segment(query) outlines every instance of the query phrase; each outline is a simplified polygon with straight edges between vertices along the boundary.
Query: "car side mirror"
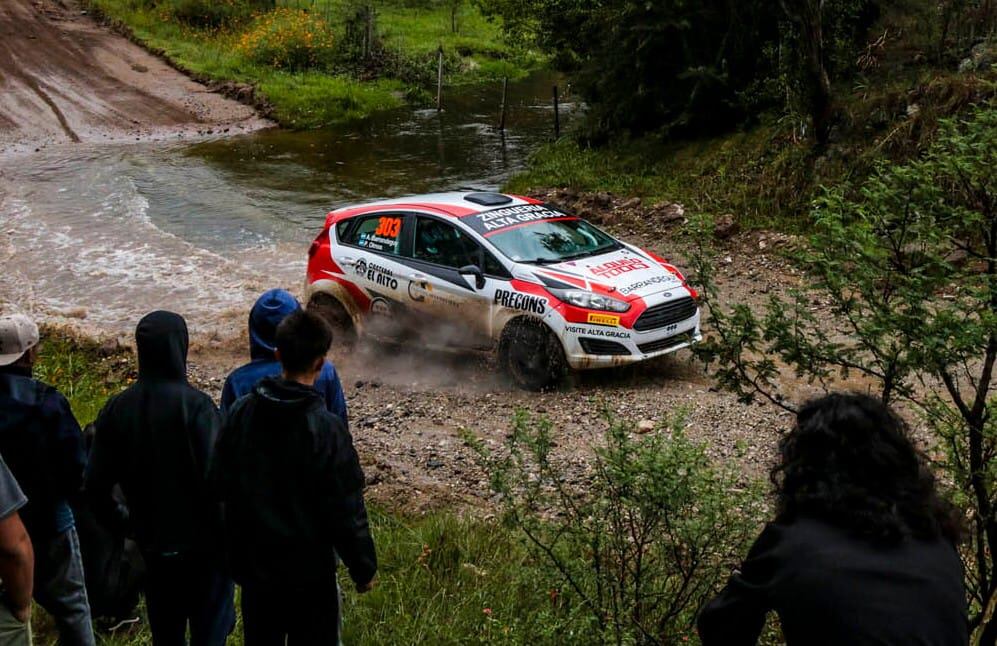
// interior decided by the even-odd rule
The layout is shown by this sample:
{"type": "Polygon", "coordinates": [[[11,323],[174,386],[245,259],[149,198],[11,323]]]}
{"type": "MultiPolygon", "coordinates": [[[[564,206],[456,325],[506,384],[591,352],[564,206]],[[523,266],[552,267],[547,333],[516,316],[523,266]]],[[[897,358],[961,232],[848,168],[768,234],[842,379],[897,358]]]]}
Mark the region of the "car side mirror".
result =
{"type": "Polygon", "coordinates": [[[473,276],[475,280],[474,284],[477,290],[481,290],[486,286],[485,277],[481,269],[475,265],[468,265],[459,269],[458,273],[466,279],[470,276],[473,276]]]}

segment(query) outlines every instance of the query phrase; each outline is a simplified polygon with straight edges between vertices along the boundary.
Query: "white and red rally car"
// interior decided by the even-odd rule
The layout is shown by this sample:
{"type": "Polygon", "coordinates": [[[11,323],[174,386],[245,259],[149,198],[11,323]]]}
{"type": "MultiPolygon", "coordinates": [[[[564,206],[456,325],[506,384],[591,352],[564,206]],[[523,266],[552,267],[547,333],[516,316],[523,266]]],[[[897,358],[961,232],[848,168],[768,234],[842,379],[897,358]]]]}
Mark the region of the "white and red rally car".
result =
{"type": "Polygon", "coordinates": [[[557,381],[569,367],[578,370],[621,365],[649,359],[688,346],[701,338],[697,296],[678,271],[664,259],[617,240],[586,221],[532,199],[494,193],[458,192],[409,197],[343,208],[329,213],[323,230],[310,246],[305,302],[324,315],[339,333],[351,336],[357,333],[419,342],[430,347],[462,347],[498,351],[501,362],[520,386],[539,390],[557,381]]]}

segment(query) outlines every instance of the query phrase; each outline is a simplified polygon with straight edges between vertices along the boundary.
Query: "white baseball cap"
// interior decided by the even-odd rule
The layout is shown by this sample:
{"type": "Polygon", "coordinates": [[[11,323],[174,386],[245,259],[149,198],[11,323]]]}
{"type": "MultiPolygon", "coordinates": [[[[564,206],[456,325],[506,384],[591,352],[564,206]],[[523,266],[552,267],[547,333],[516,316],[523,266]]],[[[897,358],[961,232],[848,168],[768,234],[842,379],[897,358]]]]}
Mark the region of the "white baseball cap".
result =
{"type": "Polygon", "coordinates": [[[26,352],[39,343],[39,331],[37,326],[31,318],[22,314],[14,314],[0,317],[0,366],[6,366],[14,363],[23,356],[26,352]]]}

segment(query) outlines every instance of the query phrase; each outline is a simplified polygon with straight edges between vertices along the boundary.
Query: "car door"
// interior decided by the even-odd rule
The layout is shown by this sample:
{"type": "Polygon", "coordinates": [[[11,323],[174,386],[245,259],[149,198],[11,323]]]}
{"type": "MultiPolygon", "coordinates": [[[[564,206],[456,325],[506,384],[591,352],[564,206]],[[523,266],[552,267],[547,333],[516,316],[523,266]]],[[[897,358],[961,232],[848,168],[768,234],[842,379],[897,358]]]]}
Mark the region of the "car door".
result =
{"type": "Polygon", "coordinates": [[[365,322],[369,334],[396,338],[404,336],[412,326],[412,317],[408,305],[406,275],[411,272],[403,261],[408,224],[411,216],[405,213],[391,212],[382,212],[359,216],[341,241],[343,248],[337,259],[351,279],[367,293],[372,302],[365,322]]]}
{"type": "Polygon", "coordinates": [[[506,271],[470,234],[442,218],[425,215],[415,215],[412,233],[412,254],[406,260],[410,268],[408,290],[411,306],[432,322],[423,326],[422,335],[428,343],[436,345],[455,345],[469,347],[489,347],[491,343],[491,306],[496,282],[505,278],[495,274],[506,271]],[[481,269],[482,284],[472,275],[462,275],[459,270],[470,265],[481,269]]]}

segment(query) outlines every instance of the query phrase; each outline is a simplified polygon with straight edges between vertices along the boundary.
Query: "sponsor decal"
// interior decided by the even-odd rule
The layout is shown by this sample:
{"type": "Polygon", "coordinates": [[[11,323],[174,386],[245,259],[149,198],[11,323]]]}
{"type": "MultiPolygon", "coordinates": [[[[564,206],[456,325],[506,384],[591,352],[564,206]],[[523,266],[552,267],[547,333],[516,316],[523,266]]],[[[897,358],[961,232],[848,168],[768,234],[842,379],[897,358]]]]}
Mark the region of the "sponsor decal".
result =
{"type": "Polygon", "coordinates": [[[361,260],[356,263],[355,268],[357,275],[370,281],[378,285],[394,290],[398,290],[398,281],[394,276],[391,270],[373,262],[368,263],[366,260],[361,260]]]}
{"type": "Polygon", "coordinates": [[[631,338],[630,333],[625,331],[612,329],[600,328],[590,328],[582,326],[570,325],[565,328],[566,332],[580,335],[619,339],[627,339],[631,338]]]}
{"type": "Polygon", "coordinates": [[[629,272],[641,270],[650,269],[650,267],[643,259],[637,258],[625,258],[620,260],[612,261],[607,262],[601,265],[589,267],[591,273],[599,277],[606,278],[613,278],[629,272]]]}
{"type": "Polygon", "coordinates": [[[371,314],[378,316],[388,317],[392,316],[392,308],[390,302],[386,299],[382,297],[377,297],[372,300],[370,308],[371,314]]]}
{"type": "Polygon", "coordinates": [[[523,293],[504,290],[499,289],[495,291],[494,303],[501,306],[542,315],[546,313],[548,303],[547,299],[523,293]]]}
{"type": "Polygon", "coordinates": [[[588,323],[592,324],[618,327],[620,324],[620,317],[612,315],[593,313],[589,313],[587,318],[588,323]]]}
{"type": "Polygon", "coordinates": [[[544,220],[567,219],[575,219],[562,212],[553,209],[544,205],[534,204],[509,207],[483,212],[467,218],[467,222],[478,232],[484,234],[500,231],[507,228],[544,220]]]}
{"type": "Polygon", "coordinates": [[[661,284],[673,284],[678,282],[674,276],[670,275],[662,275],[658,276],[655,276],[648,279],[631,284],[619,290],[620,293],[625,295],[630,294],[645,288],[661,284]]]}

